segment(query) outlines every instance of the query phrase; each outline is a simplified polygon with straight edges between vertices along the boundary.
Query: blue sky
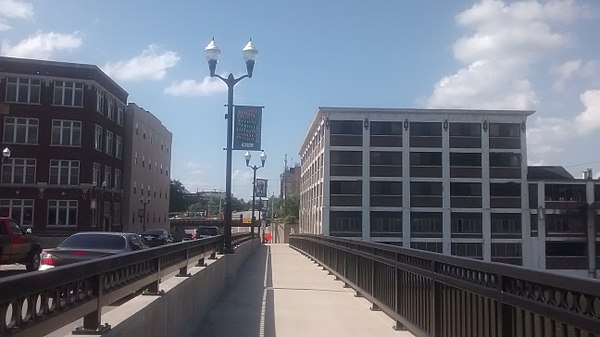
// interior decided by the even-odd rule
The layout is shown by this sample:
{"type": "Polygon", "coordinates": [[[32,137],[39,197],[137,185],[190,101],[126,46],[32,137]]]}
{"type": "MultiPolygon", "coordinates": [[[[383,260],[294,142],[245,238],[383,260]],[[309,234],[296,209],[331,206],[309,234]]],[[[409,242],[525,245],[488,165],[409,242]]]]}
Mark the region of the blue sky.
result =
{"type": "MultiPolygon", "coordinates": [[[[203,50],[213,36],[222,52],[217,72],[223,74],[233,72],[237,77],[245,72],[241,50],[251,36],[259,52],[254,78],[241,81],[235,88],[235,104],[264,105],[262,145],[268,156],[266,166],[258,171],[258,177],[269,179],[269,193],[279,191],[278,180],[287,154],[289,164],[299,161],[298,151],[318,106],[417,107],[532,109],[537,111],[528,122],[529,164],[564,165],[576,176],[588,166],[600,173],[600,156],[597,151],[600,125],[600,46],[597,35],[600,30],[600,2],[593,0],[512,1],[482,0],[273,1],[96,1],[46,1],[0,0],[0,55],[43,59],[99,65],[129,93],[129,99],[156,115],[173,134],[172,178],[182,181],[189,191],[224,189],[226,126],[224,118],[227,95],[224,85],[209,78],[203,50]]],[[[245,167],[242,151],[233,153],[233,194],[247,200],[251,194],[252,170],[245,167]]],[[[258,153],[254,153],[253,164],[259,164],[258,153]]]]}

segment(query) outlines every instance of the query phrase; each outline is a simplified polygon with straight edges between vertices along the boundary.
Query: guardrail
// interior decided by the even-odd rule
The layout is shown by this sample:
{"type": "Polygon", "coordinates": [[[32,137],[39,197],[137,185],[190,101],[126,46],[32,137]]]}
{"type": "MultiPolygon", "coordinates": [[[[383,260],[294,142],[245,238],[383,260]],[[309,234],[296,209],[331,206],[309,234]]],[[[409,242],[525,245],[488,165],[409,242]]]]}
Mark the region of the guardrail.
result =
{"type": "Polygon", "coordinates": [[[373,303],[373,310],[382,310],[396,321],[396,329],[406,329],[417,336],[446,337],[565,337],[570,336],[585,337],[600,336],[600,282],[592,279],[574,278],[497,263],[492,263],[381,244],[313,235],[294,235],[289,245],[310,257],[373,303]]]}
{"type": "MultiPolygon", "coordinates": [[[[124,297],[145,289],[146,294],[161,294],[159,287],[160,279],[179,270],[178,276],[188,276],[188,266],[196,261],[202,267],[206,258],[215,258],[217,253],[223,248],[222,235],[209,238],[182,242],[106,258],[77,263],[48,270],[28,273],[9,277],[0,280],[0,336],[42,336],[60,328],[83,316],[83,326],[76,329],[75,334],[98,334],[110,328],[107,324],[101,325],[102,308],[124,297]]],[[[233,236],[232,243],[234,247],[250,239],[250,234],[242,233],[233,236]]]]}

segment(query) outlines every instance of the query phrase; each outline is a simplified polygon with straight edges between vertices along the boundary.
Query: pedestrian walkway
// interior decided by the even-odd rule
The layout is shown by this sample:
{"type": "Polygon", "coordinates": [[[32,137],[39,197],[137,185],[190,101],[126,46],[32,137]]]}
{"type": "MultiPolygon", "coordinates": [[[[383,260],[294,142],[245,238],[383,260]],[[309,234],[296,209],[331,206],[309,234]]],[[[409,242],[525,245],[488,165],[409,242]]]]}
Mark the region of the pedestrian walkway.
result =
{"type": "Polygon", "coordinates": [[[307,258],[285,244],[262,245],[247,260],[238,272],[237,277],[222,295],[193,336],[230,337],[250,337],[331,336],[382,337],[391,336],[398,337],[413,336],[409,333],[392,330],[393,320],[380,311],[371,311],[369,302],[363,298],[354,296],[355,292],[351,289],[343,288],[343,284],[307,258]]]}

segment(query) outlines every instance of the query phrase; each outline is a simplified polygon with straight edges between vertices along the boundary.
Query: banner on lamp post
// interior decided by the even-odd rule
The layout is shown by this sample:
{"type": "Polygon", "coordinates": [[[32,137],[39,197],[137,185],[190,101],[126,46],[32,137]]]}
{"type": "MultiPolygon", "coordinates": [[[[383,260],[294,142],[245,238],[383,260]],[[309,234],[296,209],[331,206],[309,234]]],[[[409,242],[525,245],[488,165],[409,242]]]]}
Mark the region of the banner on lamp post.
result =
{"type": "Polygon", "coordinates": [[[258,106],[235,106],[233,150],[257,151],[261,150],[261,133],[262,111],[262,107],[258,106]]]}
{"type": "Polygon", "coordinates": [[[256,179],[256,186],[255,195],[257,198],[266,197],[267,197],[267,184],[268,180],[264,179],[256,179]]]}

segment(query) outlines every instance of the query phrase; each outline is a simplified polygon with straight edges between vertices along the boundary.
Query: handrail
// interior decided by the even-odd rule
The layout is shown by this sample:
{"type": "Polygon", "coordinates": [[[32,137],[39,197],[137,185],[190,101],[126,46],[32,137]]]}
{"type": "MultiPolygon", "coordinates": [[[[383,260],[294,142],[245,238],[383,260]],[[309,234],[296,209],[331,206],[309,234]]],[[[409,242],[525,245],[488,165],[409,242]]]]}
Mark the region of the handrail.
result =
{"type": "Polygon", "coordinates": [[[577,278],[515,266],[440,254],[382,244],[315,235],[292,235],[289,245],[314,259],[372,303],[374,308],[382,310],[396,321],[396,327],[410,330],[414,335],[431,337],[460,336],[502,337],[525,336],[600,336],[600,282],[592,279],[577,278]]]}
{"type": "MultiPolygon", "coordinates": [[[[83,316],[83,325],[77,332],[83,334],[101,332],[111,327],[101,324],[102,308],[128,295],[144,290],[148,294],[160,295],[159,282],[164,276],[179,270],[178,276],[188,276],[188,265],[195,262],[199,266],[204,265],[204,259],[211,257],[215,259],[217,252],[221,251],[223,236],[218,236],[172,244],[114,256],[106,257],[59,267],[48,270],[21,274],[0,279],[0,336],[39,336],[48,334],[83,316]]],[[[232,242],[234,247],[250,240],[250,233],[235,233],[232,242]]]]}

